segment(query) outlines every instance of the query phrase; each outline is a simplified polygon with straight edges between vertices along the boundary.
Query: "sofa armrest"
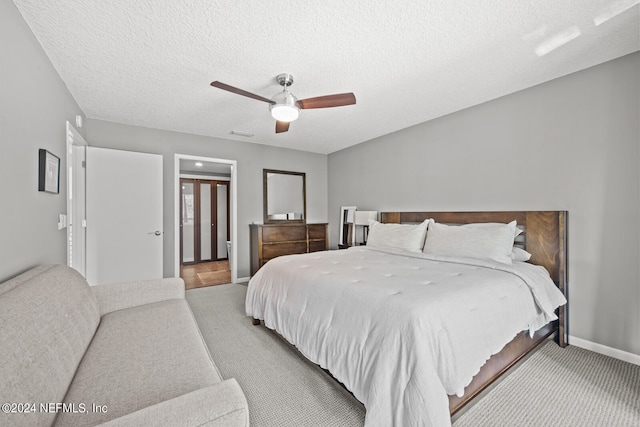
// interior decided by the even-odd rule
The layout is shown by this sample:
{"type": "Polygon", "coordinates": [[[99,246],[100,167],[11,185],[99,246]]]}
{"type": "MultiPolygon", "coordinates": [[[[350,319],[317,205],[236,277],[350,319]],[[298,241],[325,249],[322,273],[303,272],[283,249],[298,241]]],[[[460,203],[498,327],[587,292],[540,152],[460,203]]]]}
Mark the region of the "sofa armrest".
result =
{"type": "Polygon", "coordinates": [[[137,281],[114,284],[92,286],[91,288],[98,301],[100,308],[101,316],[108,313],[119,310],[162,301],[172,299],[183,299],[185,296],[185,288],[184,281],[180,278],[165,278],[142,281],[137,281]]]}
{"type": "Polygon", "coordinates": [[[101,425],[107,427],[134,426],[194,426],[245,427],[249,426],[249,417],[247,401],[239,385],[235,379],[229,379],[217,384],[209,386],[145,408],[112,420],[101,425]]]}

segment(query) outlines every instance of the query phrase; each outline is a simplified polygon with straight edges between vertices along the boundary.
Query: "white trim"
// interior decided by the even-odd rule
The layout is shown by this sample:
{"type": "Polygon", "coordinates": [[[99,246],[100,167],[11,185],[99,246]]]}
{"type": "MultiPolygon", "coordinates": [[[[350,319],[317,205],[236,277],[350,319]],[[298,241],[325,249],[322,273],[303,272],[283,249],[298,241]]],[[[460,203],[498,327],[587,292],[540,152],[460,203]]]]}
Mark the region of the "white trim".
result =
{"type": "MultiPolygon", "coordinates": [[[[77,269],[84,278],[86,274],[86,249],[83,239],[79,239],[73,235],[73,230],[74,226],[86,220],[86,218],[79,218],[80,214],[73,199],[74,192],[78,192],[74,185],[74,181],[83,172],[77,171],[73,171],[77,153],[75,147],[87,147],[88,143],[73,125],[68,121],[66,121],[66,163],[67,195],[66,206],[67,210],[66,214],[67,218],[67,245],[66,249],[67,257],[67,265],[77,269]],[[72,249],[77,255],[76,259],[82,259],[80,265],[72,260],[72,249]]],[[[80,203],[87,203],[84,194],[80,203]]],[[[83,187],[81,191],[87,191],[83,187]]]]}
{"type": "Polygon", "coordinates": [[[241,283],[248,282],[250,280],[251,276],[246,276],[248,277],[237,278],[237,281],[234,283],[241,283]]]}
{"type": "Polygon", "coordinates": [[[237,160],[222,159],[181,154],[176,153],[174,156],[174,241],[175,277],[180,277],[180,233],[179,229],[180,207],[180,160],[183,159],[226,164],[230,165],[231,173],[230,181],[231,191],[230,219],[231,223],[231,261],[230,265],[231,271],[231,279],[232,283],[238,283],[237,270],[237,244],[238,240],[237,235],[237,160]]]}
{"type": "Polygon", "coordinates": [[[637,365],[640,365],[640,355],[628,352],[596,343],[576,337],[569,335],[569,344],[611,357],[627,362],[637,365]]]}

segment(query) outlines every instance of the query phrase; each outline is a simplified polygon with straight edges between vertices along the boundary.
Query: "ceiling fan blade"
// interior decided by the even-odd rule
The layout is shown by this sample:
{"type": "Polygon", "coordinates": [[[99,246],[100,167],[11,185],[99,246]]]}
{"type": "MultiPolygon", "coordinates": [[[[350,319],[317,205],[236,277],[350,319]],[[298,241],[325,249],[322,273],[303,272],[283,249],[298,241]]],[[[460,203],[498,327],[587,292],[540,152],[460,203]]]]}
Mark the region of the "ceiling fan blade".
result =
{"type": "Polygon", "coordinates": [[[341,106],[352,105],[356,103],[356,99],[354,93],[345,93],[341,94],[337,94],[304,99],[298,101],[298,104],[301,109],[310,109],[321,108],[336,107],[341,106]]]}
{"type": "Polygon", "coordinates": [[[290,122],[276,121],[276,133],[280,133],[287,132],[289,128],[290,122]]]}
{"type": "Polygon", "coordinates": [[[237,94],[245,96],[254,99],[266,102],[270,104],[274,104],[274,102],[269,99],[263,97],[243,90],[226,84],[218,81],[211,82],[211,86],[224,90],[237,94]]]}

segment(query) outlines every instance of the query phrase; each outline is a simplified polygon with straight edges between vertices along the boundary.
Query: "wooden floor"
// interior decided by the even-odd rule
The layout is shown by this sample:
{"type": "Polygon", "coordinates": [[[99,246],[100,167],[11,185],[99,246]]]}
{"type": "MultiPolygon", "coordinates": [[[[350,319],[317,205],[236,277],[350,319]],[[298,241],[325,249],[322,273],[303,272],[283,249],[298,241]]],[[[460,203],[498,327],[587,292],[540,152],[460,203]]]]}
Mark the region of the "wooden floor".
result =
{"type": "Polygon", "coordinates": [[[181,267],[180,277],[185,281],[185,290],[204,287],[231,283],[231,273],[228,259],[220,261],[208,262],[190,265],[182,266],[181,267]]]}

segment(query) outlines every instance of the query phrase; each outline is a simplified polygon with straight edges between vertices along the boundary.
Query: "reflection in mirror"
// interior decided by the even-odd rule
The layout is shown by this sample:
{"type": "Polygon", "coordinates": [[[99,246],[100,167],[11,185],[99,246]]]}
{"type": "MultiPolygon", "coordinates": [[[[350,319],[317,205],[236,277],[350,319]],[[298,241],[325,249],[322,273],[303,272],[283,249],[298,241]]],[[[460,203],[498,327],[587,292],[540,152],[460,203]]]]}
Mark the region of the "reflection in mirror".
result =
{"type": "Polygon", "coordinates": [[[339,247],[346,247],[355,245],[355,233],[354,226],[355,218],[356,206],[341,206],[340,224],[340,228],[339,247]]]}
{"type": "Polygon", "coordinates": [[[264,189],[264,223],[285,221],[304,222],[306,219],[306,178],[305,173],[283,171],[264,169],[263,173],[264,189]]]}

